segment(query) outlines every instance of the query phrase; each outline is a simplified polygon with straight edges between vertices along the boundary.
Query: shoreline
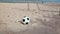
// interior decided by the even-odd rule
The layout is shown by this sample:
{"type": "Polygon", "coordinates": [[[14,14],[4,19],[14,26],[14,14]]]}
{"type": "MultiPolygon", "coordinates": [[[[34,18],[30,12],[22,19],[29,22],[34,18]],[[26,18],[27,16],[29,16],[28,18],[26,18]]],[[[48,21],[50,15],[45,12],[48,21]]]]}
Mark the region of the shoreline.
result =
{"type": "MultiPolygon", "coordinates": [[[[39,4],[60,4],[60,2],[45,2],[41,3],[43,2],[39,2],[37,3],[39,4]]],[[[34,2],[0,2],[1,3],[36,3],[38,2],[34,2]]]]}

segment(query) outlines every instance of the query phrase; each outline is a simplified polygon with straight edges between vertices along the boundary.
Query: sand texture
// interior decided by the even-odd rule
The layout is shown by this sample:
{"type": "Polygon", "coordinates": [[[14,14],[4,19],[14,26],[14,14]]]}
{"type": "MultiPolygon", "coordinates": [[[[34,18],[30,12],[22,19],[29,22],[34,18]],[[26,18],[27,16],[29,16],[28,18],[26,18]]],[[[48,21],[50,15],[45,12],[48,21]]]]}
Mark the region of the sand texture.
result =
{"type": "Polygon", "coordinates": [[[53,3],[49,4],[39,4],[33,3],[29,3],[29,6],[28,3],[0,3],[0,34],[60,34],[60,18],[59,14],[60,8],[60,4],[51,4],[53,3]],[[21,20],[23,16],[29,16],[30,17],[30,21],[28,25],[24,25],[19,21],[21,20]]]}

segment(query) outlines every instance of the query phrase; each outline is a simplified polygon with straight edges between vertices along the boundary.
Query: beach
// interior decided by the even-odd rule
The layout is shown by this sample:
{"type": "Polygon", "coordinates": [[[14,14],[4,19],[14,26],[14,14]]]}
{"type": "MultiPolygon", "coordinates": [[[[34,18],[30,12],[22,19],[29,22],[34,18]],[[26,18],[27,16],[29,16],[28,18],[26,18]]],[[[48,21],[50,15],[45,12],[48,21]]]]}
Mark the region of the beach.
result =
{"type": "Polygon", "coordinates": [[[60,4],[56,4],[50,3],[44,4],[30,3],[0,3],[0,34],[60,34],[60,18],[59,14],[60,8],[60,4]],[[30,17],[30,21],[29,24],[25,25],[24,25],[20,22],[19,22],[22,18],[24,16],[29,16],[30,17]]]}

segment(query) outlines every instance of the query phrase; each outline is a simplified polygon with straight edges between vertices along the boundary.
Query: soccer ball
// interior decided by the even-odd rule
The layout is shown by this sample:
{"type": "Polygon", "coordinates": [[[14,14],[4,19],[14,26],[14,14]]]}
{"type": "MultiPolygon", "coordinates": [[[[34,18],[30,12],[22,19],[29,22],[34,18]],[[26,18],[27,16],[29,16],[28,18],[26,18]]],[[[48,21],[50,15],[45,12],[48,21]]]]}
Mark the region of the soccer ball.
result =
{"type": "Polygon", "coordinates": [[[22,24],[28,24],[30,22],[30,18],[28,16],[24,16],[22,19],[22,24]]]}

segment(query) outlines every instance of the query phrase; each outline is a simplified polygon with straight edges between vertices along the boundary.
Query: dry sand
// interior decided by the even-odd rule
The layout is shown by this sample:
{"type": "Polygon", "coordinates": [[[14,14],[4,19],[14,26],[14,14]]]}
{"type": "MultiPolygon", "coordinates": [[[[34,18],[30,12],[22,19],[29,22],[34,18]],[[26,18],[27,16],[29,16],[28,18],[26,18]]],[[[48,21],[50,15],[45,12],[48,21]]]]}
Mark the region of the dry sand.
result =
{"type": "Polygon", "coordinates": [[[60,26],[59,28],[60,24],[60,16],[57,14],[59,14],[60,6],[59,7],[60,4],[38,4],[38,5],[34,3],[29,3],[29,11],[28,8],[27,3],[0,3],[0,34],[60,34],[60,26]],[[31,20],[29,24],[28,25],[24,25],[19,22],[21,20],[24,15],[25,17],[25,15],[30,17],[31,20]]]}

